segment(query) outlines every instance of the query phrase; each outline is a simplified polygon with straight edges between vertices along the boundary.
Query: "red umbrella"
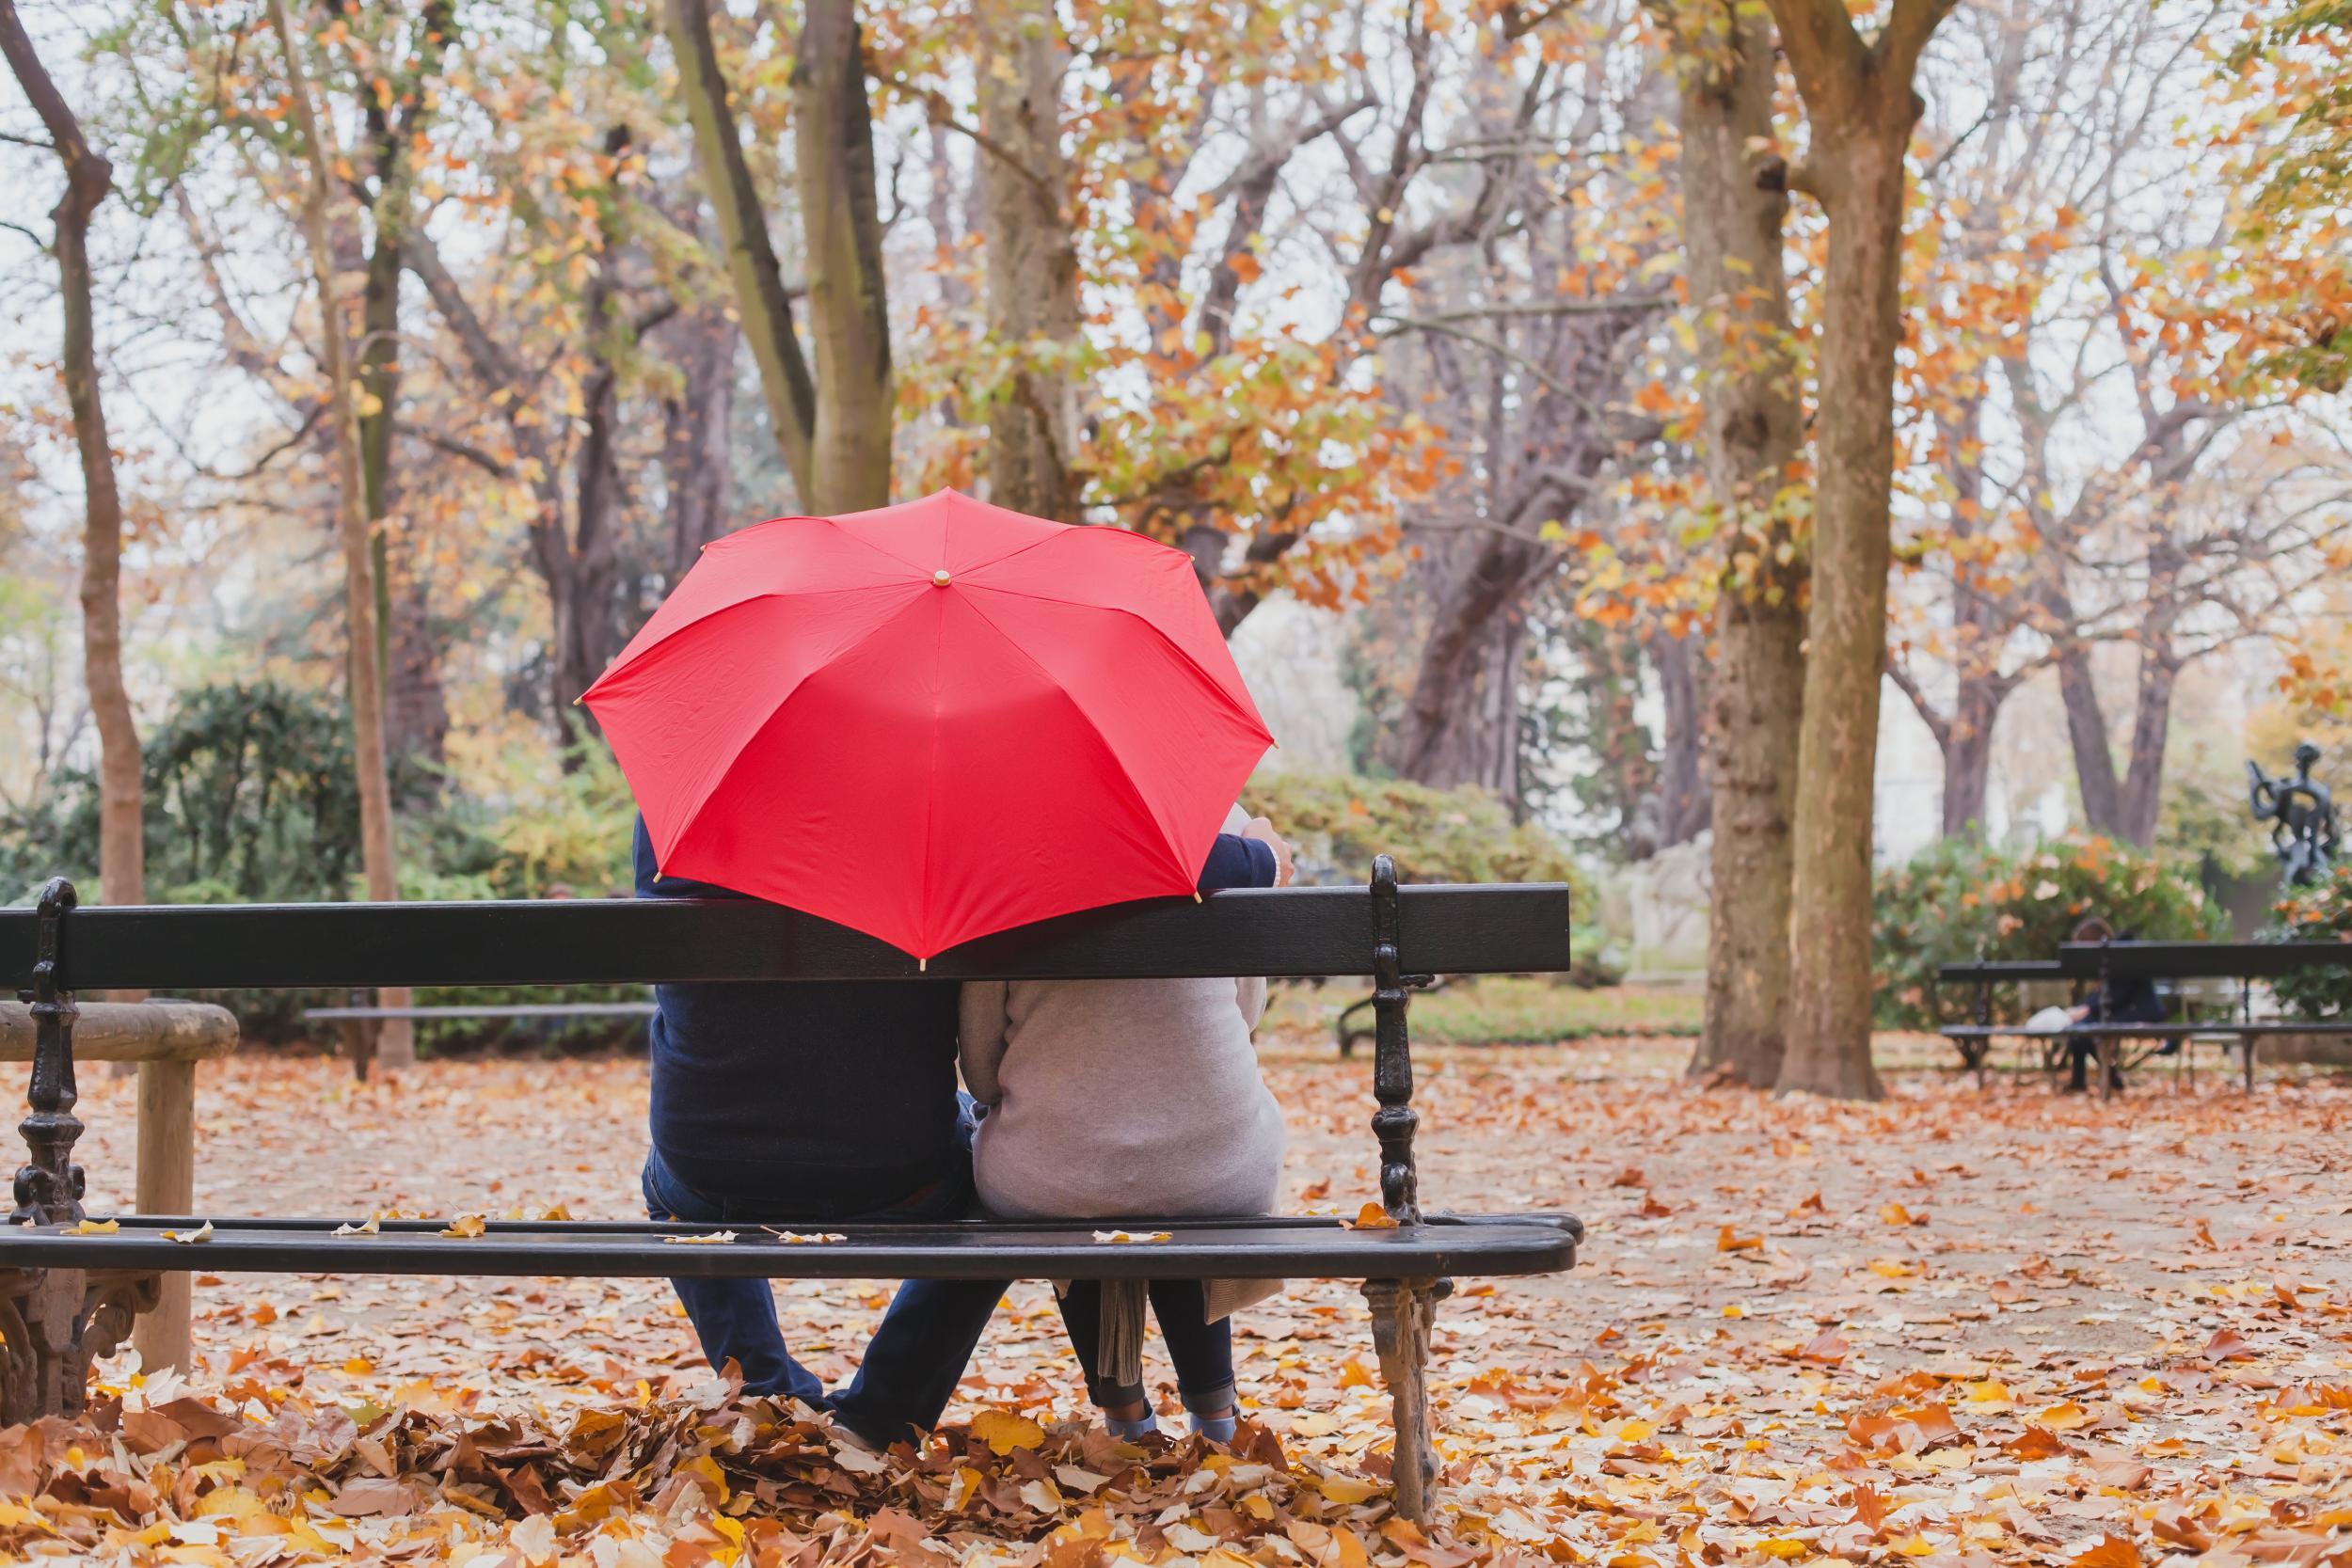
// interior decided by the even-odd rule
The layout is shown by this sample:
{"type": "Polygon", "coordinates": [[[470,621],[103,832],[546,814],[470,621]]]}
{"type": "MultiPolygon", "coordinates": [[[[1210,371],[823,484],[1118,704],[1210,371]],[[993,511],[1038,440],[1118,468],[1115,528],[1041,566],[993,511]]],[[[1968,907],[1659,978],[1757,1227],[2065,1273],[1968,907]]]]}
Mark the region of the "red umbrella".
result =
{"type": "Polygon", "coordinates": [[[585,696],[636,792],[661,870],[806,911],[882,938],[921,958],[986,933],[1091,906],[1190,891],[1228,807],[1271,740],[1222,640],[1185,554],[1118,529],[1052,524],[945,491],[908,504],[831,518],[777,518],[717,540],[585,696]]]}

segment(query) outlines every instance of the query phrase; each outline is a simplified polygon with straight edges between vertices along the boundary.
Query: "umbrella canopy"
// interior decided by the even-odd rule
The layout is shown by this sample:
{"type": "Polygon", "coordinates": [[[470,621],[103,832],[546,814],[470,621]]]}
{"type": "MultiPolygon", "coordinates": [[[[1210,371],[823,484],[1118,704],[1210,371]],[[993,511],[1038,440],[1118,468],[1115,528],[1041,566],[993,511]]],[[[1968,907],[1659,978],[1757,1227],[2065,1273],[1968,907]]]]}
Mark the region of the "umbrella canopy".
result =
{"type": "Polygon", "coordinates": [[[1108,902],[1190,892],[1228,808],[1270,741],[1184,554],[1122,530],[1053,524],[945,491],[908,504],[830,518],[780,517],[715,541],[585,697],[637,795],[661,870],[806,911],[881,938],[920,958],[989,932],[1108,902]]]}

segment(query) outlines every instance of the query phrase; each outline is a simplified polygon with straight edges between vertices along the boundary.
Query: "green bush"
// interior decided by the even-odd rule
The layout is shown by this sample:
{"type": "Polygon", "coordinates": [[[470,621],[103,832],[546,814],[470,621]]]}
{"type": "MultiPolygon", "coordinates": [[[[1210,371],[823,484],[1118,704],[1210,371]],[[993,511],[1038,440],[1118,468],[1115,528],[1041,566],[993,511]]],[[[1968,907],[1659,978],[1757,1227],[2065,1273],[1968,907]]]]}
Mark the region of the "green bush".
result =
{"type": "MultiPolygon", "coordinates": [[[[266,682],[202,687],[184,691],[143,747],[148,900],[159,903],[316,902],[363,896],[358,804],[347,715],[330,694],[266,682]]],[[[444,786],[436,811],[401,818],[401,896],[413,900],[626,895],[629,889],[630,795],[607,748],[591,742],[569,753],[519,745],[499,754],[468,794],[444,786]]],[[[85,770],[65,770],[35,809],[0,822],[0,887],[26,900],[49,876],[65,875],[94,894],[98,855],[97,783],[85,770]]],[[[631,1037],[636,1026],[606,1021],[490,1022],[423,1025],[420,1038],[430,1048],[458,1050],[528,1042],[561,1050],[631,1037]]],[[[247,1039],[277,1042],[320,1033],[300,1019],[305,1008],[346,1001],[338,991],[209,990],[190,993],[236,1012],[247,1039]]],[[[545,990],[516,988],[421,988],[419,1005],[497,1005],[545,999],[545,990]]],[[[643,985],[567,989],[566,1001],[638,1000],[648,994],[643,985]]],[[[417,778],[395,779],[395,799],[420,800],[417,778]]]]}
{"type": "Polygon", "coordinates": [[[1422,882],[1569,881],[1579,906],[1590,909],[1590,883],[1566,851],[1536,824],[1515,822],[1500,800],[1474,786],[1444,791],[1403,781],[1281,772],[1256,776],[1244,792],[1244,805],[1270,819],[1296,849],[1299,881],[1329,885],[1364,882],[1376,853],[1393,856],[1402,880],[1422,882]]]}
{"type": "Polygon", "coordinates": [[[2192,872],[2175,868],[2154,854],[2096,836],[2047,841],[2024,851],[1992,847],[1972,839],[1947,839],[1930,847],[1907,864],[1880,873],[1874,897],[1875,1013],[1883,1027],[1923,1029],[1963,1020],[1973,1003],[1972,992],[1932,984],[1940,965],[1979,958],[2052,958],[2081,919],[2095,914],[2144,940],[2189,940],[2209,936],[2217,921],[2192,872]]]}
{"type": "Polygon", "coordinates": [[[1474,787],[1443,790],[1402,781],[1356,776],[1273,772],[1256,776],[1244,792],[1245,806],[1268,817],[1295,847],[1299,882],[1325,885],[1360,884],[1368,879],[1375,855],[1387,852],[1395,860],[1401,879],[1421,882],[1563,881],[1571,886],[1573,981],[1586,987],[1613,984],[1622,975],[1603,963],[1605,935],[1593,920],[1598,908],[1590,879],[1564,847],[1534,823],[1516,822],[1498,798],[1474,787]]]}
{"type": "MultiPolygon", "coordinates": [[[[2274,921],[2261,935],[2261,940],[2290,942],[2352,942],[2352,865],[2338,865],[2325,882],[2294,891],[2273,907],[2274,921]]],[[[2273,980],[2272,990],[2283,1009],[2292,1016],[2314,1020],[2340,1018],[2352,1012],[2352,968],[2330,967],[2300,970],[2273,980]]]]}

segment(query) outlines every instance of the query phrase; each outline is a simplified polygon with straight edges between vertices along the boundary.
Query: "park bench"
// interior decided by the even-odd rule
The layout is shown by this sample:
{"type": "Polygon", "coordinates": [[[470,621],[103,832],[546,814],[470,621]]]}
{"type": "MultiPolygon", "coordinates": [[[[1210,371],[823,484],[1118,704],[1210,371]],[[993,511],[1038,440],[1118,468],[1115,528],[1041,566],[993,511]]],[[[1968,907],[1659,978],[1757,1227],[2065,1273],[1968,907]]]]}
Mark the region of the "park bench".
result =
{"type": "Polygon", "coordinates": [[[353,1064],[357,1078],[366,1081],[373,1055],[373,1038],[367,1026],[396,1019],[423,1022],[467,1022],[605,1020],[649,1020],[657,1010],[653,1001],[622,1002],[380,1006],[368,1001],[366,990],[356,990],[347,1005],[308,1007],[301,1015],[304,1022],[333,1023],[338,1027],[343,1056],[353,1064]]]}
{"type": "Polygon", "coordinates": [[[1393,1501],[1406,1517],[1422,1517],[1438,1466],[1429,1437],[1426,1370],[1433,1307],[1457,1275],[1534,1275],[1571,1267],[1583,1228],[1568,1214],[1462,1214],[1423,1208],[1419,1189],[1406,1001],[1420,974],[1550,971],[1567,967],[1569,910],[1565,886],[1408,886],[1381,856],[1369,887],[1241,890],[1086,911],[989,936],[931,958],[927,966],[873,939],[785,907],[743,900],[76,908],[70,883],[52,881],[36,909],[0,910],[0,959],[26,983],[38,1034],[13,1225],[0,1227],[0,1419],[78,1410],[90,1360],[118,1345],[162,1275],[199,1266],[210,1274],[894,1278],[1337,1278],[1361,1281],[1394,1418],[1393,1501]],[[842,1225],[840,1243],[800,1244],[753,1227],[726,1244],[670,1245],[699,1227],[621,1221],[488,1221],[479,1236],[449,1236],[443,1221],[381,1221],[374,1234],[336,1235],[343,1216],[118,1215],[105,1232],[86,1227],[74,1143],[74,989],[95,990],[898,979],[919,984],[991,979],[1363,974],[1378,985],[1373,1115],[1387,1226],[1359,1226],[1335,1216],[1156,1222],[1167,1241],[1103,1245],[1090,1224],[966,1223],[842,1225]],[[200,1248],[170,1240],[210,1223],[200,1248]]]}
{"type": "Polygon", "coordinates": [[[2062,1064],[2062,1043],[2070,1035],[2090,1037],[2099,1053],[2102,1095],[2111,1094],[2116,1074],[2169,1047],[2180,1055],[2185,1070],[2193,1073],[2193,1053],[2200,1045],[2215,1045],[2239,1053],[2243,1088],[2251,1092],[2260,1041],[2280,1037],[2352,1036],[2352,1020],[2286,1020],[2256,1014],[2256,983],[2315,967],[2352,967],[2352,942],[2132,942],[2062,944],[2057,959],[1984,961],[1944,965],[1938,981],[1975,986],[1974,1022],[1942,1029],[1983,1085],[1986,1058],[1994,1040],[2009,1038],[2040,1042],[2051,1071],[2062,1064]],[[2206,982],[2229,981],[2235,999],[2220,1015],[2152,1023],[2086,1021],[2051,1035],[1992,1022],[1992,991],[1996,985],[2042,982],[2097,983],[2104,991],[2117,980],[2145,979],[2175,987],[2175,994],[2195,1003],[2206,982]]]}

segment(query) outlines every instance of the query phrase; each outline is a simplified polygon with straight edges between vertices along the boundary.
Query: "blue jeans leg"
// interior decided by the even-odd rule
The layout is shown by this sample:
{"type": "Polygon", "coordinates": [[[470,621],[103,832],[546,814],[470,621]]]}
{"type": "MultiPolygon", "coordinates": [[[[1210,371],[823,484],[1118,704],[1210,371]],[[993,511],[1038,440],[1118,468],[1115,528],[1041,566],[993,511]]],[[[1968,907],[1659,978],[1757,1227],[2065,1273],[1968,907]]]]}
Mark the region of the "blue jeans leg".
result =
{"type": "MultiPolygon", "coordinates": [[[[782,1337],[771,1282],[765,1279],[676,1278],[671,1280],[712,1369],[723,1370],[731,1359],[738,1366],[747,1392],[796,1398],[821,1407],[827,1401],[821,1381],[790,1357],[782,1337]]],[[[701,1194],[678,1181],[655,1153],[648,1155],[641,1180],[650,1218],[717,1226],[735,1218],[726,1200],[701,1194]]]]}
{"type": "MultiPolygon", "coordinates": [[[[835,1418],[870,1442],[885,1444],[935,1428],[986,1326],[1011,1281],[910,1280],[901,1284],[866,1350],[852,1383],[832,1400],[835,1418]]],[[[959,1139],[965,1161],[934,1189],[889,1212],[866,1217],[908,1222],[950,1221],[966,1217],[974,1203],[968,1158],[979,1113],[970,1095],[960,1093],[959,1139]]]]}
{"type": "Polygon", "coordinates": [[[834,1417],[867,1440],[882,1446],[935,1427],[1009,1281],[911,1280],[901,1284],[867,1348],[854,1380],[832,1401],[834,1417]]]}

